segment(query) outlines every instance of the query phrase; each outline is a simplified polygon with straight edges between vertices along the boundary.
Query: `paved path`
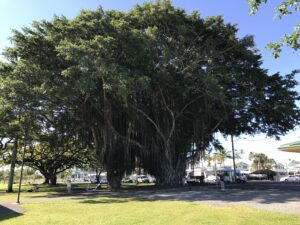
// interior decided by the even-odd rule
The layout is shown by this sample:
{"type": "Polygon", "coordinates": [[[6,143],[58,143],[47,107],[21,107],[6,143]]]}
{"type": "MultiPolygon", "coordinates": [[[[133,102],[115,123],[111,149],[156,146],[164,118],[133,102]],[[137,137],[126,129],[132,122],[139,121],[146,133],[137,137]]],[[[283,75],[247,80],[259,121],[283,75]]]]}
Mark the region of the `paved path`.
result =
{"type": "Polygon", "coordinates": [[[163,194],[159,193],[148,196],[148,198],[154,199],[165,200],[191,201],[195,201],[207,204],[218,206],[243,205],[260,209],[265,210],[288,213],[289,214],[300,215],[300,191],[297,193],[285,193],[275,192],[272,190],[258,191],[254,190],[252,191],[248,190],[244,191],[232,189],[228,189],[224,191],[216,190],[200,190],[194,188],[194,191],[180,192],[172,192],[163,194]]]}
{"type": "Polygon", "coordinates": [[[13,203],[1,203],[0,206],[0,219],[3,216],[7,217],[11,217],[18,216],[24,213],[24,208],[17,204],[13,203]]]}

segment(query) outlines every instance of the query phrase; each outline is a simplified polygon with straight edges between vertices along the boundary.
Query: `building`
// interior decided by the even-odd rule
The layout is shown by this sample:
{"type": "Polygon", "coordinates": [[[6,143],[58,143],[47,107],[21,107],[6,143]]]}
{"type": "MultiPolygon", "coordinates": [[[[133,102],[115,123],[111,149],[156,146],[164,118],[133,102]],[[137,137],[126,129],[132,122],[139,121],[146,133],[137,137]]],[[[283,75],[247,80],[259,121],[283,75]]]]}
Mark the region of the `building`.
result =
{"type": "Polygon", "coordinates": [[[300,174],[300,162],[293,160],[291,162],[287,164],[287,170],[289,174],[300,174]]]}
{"type": "Polygon", "coordinates": [[[236,164],[236,169],[242,172],[242,173],[246,171],[248,171],[246,172],[250,171],[249,166],[249,164],[242,162],[240,162],[236,164]]]}
{"type": "Polygon", "coordinates": [[[278,181],[279,181],[281,177],[286,176],[287,172],[288,172],[286,168],[285,168],[283,164],[279,163],[277,163],[271,166],[273,167],[270,169],[276,173],[276,176],[273,178],[278,181]]]}
{"type": "Polygon", "coordinates": [[[272,170],[276,172],[277,171],[286,171],[286,169],[283,164],[279,163],[275,163],[277,164],[272,165],[272,170]]]}

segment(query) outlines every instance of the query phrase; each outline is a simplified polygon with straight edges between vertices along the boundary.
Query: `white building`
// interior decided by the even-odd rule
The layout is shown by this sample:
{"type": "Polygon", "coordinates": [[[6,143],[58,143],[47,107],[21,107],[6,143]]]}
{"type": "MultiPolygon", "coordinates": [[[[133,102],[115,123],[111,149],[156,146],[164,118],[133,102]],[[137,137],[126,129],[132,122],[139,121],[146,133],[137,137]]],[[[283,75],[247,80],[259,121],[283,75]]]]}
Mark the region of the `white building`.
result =
{"type": "Polygon", "coordinates": [[[243,172],[248,172],[249,171],[250,173],[250,169],[249,164],[242,162],[240,162],[236,164],[236,169],[240,170],[243,174],[243,172]]]}
{"type": "Polygon", "coordinates": [[[272,165],[272,170],[276,172],[277,171],[286,171],[286,169],[283,164],[279,163],[275,163],[277,164],[272,165]]]}
{"type": "MultiPolygon", "coordinates": [[[[234,171],[232,167],[233,166],[221,166],[215,162],[213,161],[212,160],[209,166],[208,163],[209,162],[201,161],[199,162],[198,162],[193,165],[189,164],[186,170],[186,173],[191,175],[192,176],[203,176],[205,180],[208,176],[213,175],[223,175],[226,182],[231,182],[233,181],[233,177],[234,171]]],[[[240,173],[241,171],[238,169],[236,169],[236,173],[240,173]]]]}
{"type": "Polygon", "coordinates": [[[187,169],[186,168],[186,173],[191,175],[192,176],[204,176],[204,173],[206,169],[206,167],[203,162],[199,161],[201,162],[198,162],[193,165],[192,166],[189,162],[187,169]]]}
{"type": "Polygon", "coordinates": [[[300,162],[296,161],[293,161],[288,164],[287,165],[287,169],[288,173],[295,174],[300,174],[300,162]]]}

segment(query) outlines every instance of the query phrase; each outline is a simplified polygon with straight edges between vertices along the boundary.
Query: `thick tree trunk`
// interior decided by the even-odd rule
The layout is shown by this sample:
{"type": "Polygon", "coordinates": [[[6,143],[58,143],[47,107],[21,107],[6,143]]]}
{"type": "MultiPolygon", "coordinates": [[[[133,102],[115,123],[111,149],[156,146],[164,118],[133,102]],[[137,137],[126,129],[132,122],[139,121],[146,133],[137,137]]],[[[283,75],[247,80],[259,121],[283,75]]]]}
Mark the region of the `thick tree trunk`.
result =
{"type": "Polygon", "coordinates": [[[49,184],[50,182],[50,178],[49,177],[44,175],[44,179],[45,177],[43,184],[49,184]]]}
{"type": "Polygon", "coordinates": [[[98,170],[98,167],[95,172],[96,172],[96,181],[98,185],[100,182],[101,175],[102,169],[98,170]]]}
{"type": "Polygon", "coordinates": [[[107,177],[110,189],[114,190],[117,189],[121,188],[121,186],[122,174],[121,174],[115,170],[116,171],[109,171],[108,169],[107,173],[107,177]]]}
{"type": "Polygon", "coordinates": [[[50,185],[57,185],[57,176],[56,175],[52,175],[50,178],[50,185]]]}
{"type": "Polygon", "coordinates": [[[11,163],[10,168],[8,184],[7,192],[13,192],[13,186],[14,178],[15,166],[17,157],[18,145],[18,140],[17,137],[14,143],[14,147],[13,147],[11,163]]]}
{"type": "Polygon", "coordinates": [[[100,175],[98,174],[96,174],[96,183],[99,184],[100,182],[100,175]]]}
{"type": "Polygon", "coordinates": [[[158,174],[159,179],[158,185],[165,186],[178,186],[182,184],[182,179],[184,176],[186,163],[185,165],[185,160],[183,159],[178,158],[174,163],[173,161],[169,159],[173,156],[169,153],[172,151],[168,151],[169,154],[165,154],[165,158],[163,161],[160,174],[158,174]]]}
{"type": "Polygon", "coordinates": [[[57,183],[57,177],[55,173],[55,175],[47,174],[43,174],[43,175],[45,179],[43,183],[44,184],[52,185],[56,185],[57,183]]]}
{"type": "Polygon", "coordinates": [[[161,174],[159,177],[159,182],[158,184],[162,186],[176,186],[180,185],[180,184],[182,177],[180,176],[181,172],[177,171],[170,165],[164,165],[161,174]]]}

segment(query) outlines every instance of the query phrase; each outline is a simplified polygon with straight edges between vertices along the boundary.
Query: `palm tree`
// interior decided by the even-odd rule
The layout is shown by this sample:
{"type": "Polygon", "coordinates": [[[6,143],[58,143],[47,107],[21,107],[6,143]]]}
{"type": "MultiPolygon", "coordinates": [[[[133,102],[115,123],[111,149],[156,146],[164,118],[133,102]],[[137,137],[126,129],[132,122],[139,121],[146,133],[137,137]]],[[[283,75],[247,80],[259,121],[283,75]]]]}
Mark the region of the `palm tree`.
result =
{"type": "Polygon", "coordinates": [[[212,141],[206,150],[203,156],[202,156],[204,160],[204,161],[208,161],[208,165],[210,168],[211,164],[211,161],[219,161],[217,160],[216,159],[215,153],[216,154],[218,152],[224,151],[224,147],[222,145],[219,141],[219,140],[214,139],[216,140],[214,140],[212,141]],[[216,152],[212,154],[213,151],[215,151],[216,152]]]}
{"type": "Polygon", "coordinates": [[[241,159],[243,154],[244,154],[244,151],[241,149],[235,152],[235,159],[240,160],[241,159]]]}
{"type": "Polygon", "coordinates": [[[223,148],[218,150],[213,154],[213,158],[212,156],[213,160],[214,160],[218,162],[218,164],[223,165],[224,165],[225,160],[228,158],[232,158],[231,152],[226,150],[223,148]]]}
{"type": "Polygon", "coordinates": [[[252,162],[252,168],[255,170],[260,170],[271,169],[273,164],[276,164],[275,160],[270,158],[268,158],[268,156],[262,153],[256,153],[250,152],[249,156],[249,160],[253,161],[252,162]]]}

